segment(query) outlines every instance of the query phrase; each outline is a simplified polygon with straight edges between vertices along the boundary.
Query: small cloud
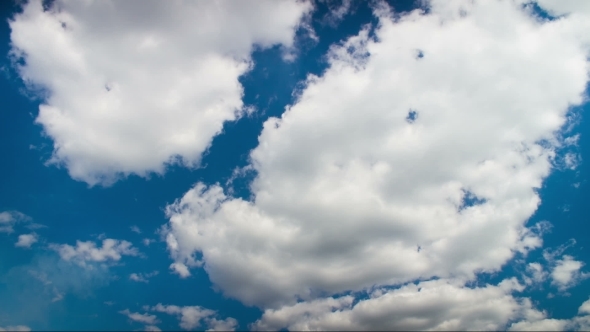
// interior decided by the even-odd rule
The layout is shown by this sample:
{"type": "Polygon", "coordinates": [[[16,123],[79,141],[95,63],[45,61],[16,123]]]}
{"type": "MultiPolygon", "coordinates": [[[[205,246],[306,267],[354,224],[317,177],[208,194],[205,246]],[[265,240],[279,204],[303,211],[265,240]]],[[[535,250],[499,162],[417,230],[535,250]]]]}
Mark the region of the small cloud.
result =
{"type": "Polygon", "coordinates": [[[146,313],[143,314],[131,312],[127,309],[124,310],[118,312],[127,316],[128,316],[129,319],[133,321],[149,325],[154,325],[158,323],[160,323],[155,315],[150,315],[146,313]]]}
{"type": "Polygon", "coordinates": [[[145,331],[161,331],[161,329],[154,325],[149,325],[145,326],[144,332],[145,331]]]}
{"type": "Polygon", "coordinates": [[[580,281],[589,277],[590,274],[580,272],[580,270],[584,265],[582,262],[574,260],[572,256],[564,255],[562,259],[556,261],[556,265],[551,273],[552,283],[553,285],[557,286],[560,291],[563,291],[575,285],[580,281]]]}
{"type": "Polygon", "coordinates": [[[159,303],[155,306],[151,308],[152,311],[162,312],[171,315],[175,315],[179,318],[180,322],[180,327],[187,330],[194,329],[200,326],[202,320],[206,318],[215,314],[215,311],[207,309],[197,306],[187,306],[181,307],[174,305],[163,305],[159,303]]]}
{"type": "Polygon", "coordinates": [[[145,246],[149,246],[152,243],[156,242],[156,240],[147,238],[144,238],[143,241],[142,241],[145,246]]]}
{"type": "Polygon", "coordinates": [[[38,238],[37,234],[33,233],[29,234],[23,234],[19,235],[17,243],[15,245],[16,247],[29,248],[30,248],[32,244],[38,242],[38,238]]]}
{"type": "Polygon", "coordinates": [[[148,283],[149,281],[148,279],[155,276],[159,274],[159,272],[157,271],[152,271],[154,272],[146,273],[132,273],[129,278],[129,279],[137,282],[141,282],[148,283]]]}
{"type": "Polygon", "coordinates": [[[0,233],[11,233],[15,230],[13,227],[16,223],[26,221],[30,221],[31,219],[30,217],[20,212],[16,211],[5,211],[0,213],[0,233]]]}
{"type": "Polygon", "coordinates": [[[73,261],[82,266],[86,266],[86,262],[115,262],[120,260],[122,256],[139,256],[140,254],[138,250],[132,246],[130,242],[124,240],[104,239],[102,242],[102,247],[97,247],[95,243],[91,241],[77,241],[75,247],[67,244],[50,244],[50,248],[58,252],[61,258],[66,261],[73,261]]]}
{"type": "Polygon", "coordinates": [[[185,264],[177,262],[176,263],[172,263],[170,266],[170,268],[174,273],[178,274],[181,278],[185,278],[191,275],[190,272],[185,264]]]}
{"type": "Polygon", "coordinates": [[[111,306],[115,304],[115,302],[111,301],[106,301],[102,303],[106,304],[104,305],[111,306]]]}
{"type": "Polygon", "coordinates": [[[538,284],[543,283],[546,279],[548,275],[548,273],[544,270],[542,265],[539,263],[534,262],[536,263],[529,263],[526,268],[527,276],[524,277],[526,283],[530,285],[533,284],[538,284]]]}
{"type": "Polygon", "coordinates": [[[131,231],[137,233],[137,234],[141,234],[141,231],[139,227],[135,225],[134,225],[130,227],[131,231]]]}

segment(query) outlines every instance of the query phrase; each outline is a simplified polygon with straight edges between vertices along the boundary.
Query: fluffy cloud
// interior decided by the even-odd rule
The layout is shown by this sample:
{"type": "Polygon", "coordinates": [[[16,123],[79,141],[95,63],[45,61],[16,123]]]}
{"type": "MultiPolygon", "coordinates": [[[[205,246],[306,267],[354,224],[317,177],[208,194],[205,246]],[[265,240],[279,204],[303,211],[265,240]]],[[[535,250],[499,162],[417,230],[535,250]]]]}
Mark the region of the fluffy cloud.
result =
{"type": "Polygon", "coordinates": [[[129,279],[134,281],[139,282],[147,283],[149,282],[149,278],[153,277],[159,274],[159,272],[157,271],[152,271],[154,272],[146,273],[134,273],[130,274],[129,279]]]}
{"type": "Polygon", "coordinates": [[[208,187],[200,183],[167,209],[170,221],[163,230],[175,267],[204,267],[211,279],[225,294],[250,304],[276,310],[300,300],[310,301],[330,295],[385,285],[402,285],[411,281],[439,278],[461,282],[475,279],[478,273],[497,271],[518,252],[524,254],[542,244],[538,231],[524,225],[541,203],[537,191],[551,171],[556,152],[560,147],[569,107],[582,103],[588,75],[588,38],[578,32],[590,28],[590,20],[580,20],[573,16],[553,21],[542,21],[515,1],[431,1],[428,15],[418,10],[394,20],[384,4],[376,10],[380,23],[371,39],[368,28],[328,52],[329,69],[320,77],[310,76],[296,103],[287,109],[280,119],[272,118],[265,123],[256,149],[251,152],[251,165],[258,175],[250,186],[255,198],[250,202],[228,196],[218,184],[208,187]]]}
{"type": "Polygon", "coordinates": [[[578,315],[570,319],[552,319],[546,318],[546,314],[529,308],[526,309],[524,313],[524,319],[511,325],[509,330],[514,331],[574,331],[572,330],[581,331],[587,331],[590,327],[590,313],[587,309],[590,305],[590,300],[586,300],[579,308],[578,315]]]}
{"type": "Polygon", "coordinates": [[[309,1],[233,1],[194,2],[177,0],[164,3],[157,1],[135,1],[117,2],[57,0],[45,11],[41,0],[32,0],[24,4],[23,11],[10,20],[12,55],[24,63],[18,66],[19,74],[29,86],[44,93],[44,100],[36,120],[54,142],[54,151],[50,163],[66,166],[71,177],[93,185],[99,183],[108,185],[121,176],[132,174],[145,176],[152,172],[163,173],[168,164],[180,164],[190,167],[198,165],[201,153],[208,147],[212,138],[221,131],[224,122],[234,120],[240,115],[242,90],[237,78],[250,68],[250,52],[254,46],[267,47],[278,44],[291,48],[294,33],[301,19],[312,7],[309,1]]]}
{"type": "Polygon", "coordinates": [[[226,330],[224,331],[234,330],[237,325],[237,321],[230,317],[223,320],[219,320],[214,317],[216,313],[215,311],[197,306],[184,306],[182,307],[174,305],[163,305],[159,303],[155,306],[151,308],[151,310],[177,316],[179,318],[180,322],[179,326],[184,329],[189,330],[201,327],[203,320],[210,331],[221,330],[219,331],[226,330]]]}
{"type": "Polygon", "coordinates": [[[0,213],[0,233],[12,233],[14,230],[14,224],[24,221],[30,221],[31,218],[24,214],[20,212],[16,211],[4,211],[0,213]]]}
{"type": "Polygon", "coordinates": [[[238,323],[236,319],[229,317],[223,320],[219,320],[215,318],[212,318],[207,321],[208,325],[208,327],[207,331],[234,331],[236,328],[238,323]]]}
{"type": "Polygon", "coordinates": [[[270,309],[265,311],[261,319],[252,326],[258,330],[274,330],[285,327],[291,330],[439,330],[503,330],[508,322],[522,316],[525,310],[530,309],[530,302],[517,300],[509,293],[523,289],[515,280],[506,280],[496,286],[469,288],[463,284],[444,280],[436,280],[407,285],[395,290],[384,290],[380,289],[373,291],[368,299],[361,299],[355,303],[353,296],[322,299],[305,302],[275,310],[270,309]]]}
{"type": "Polygon", "coordinates": [[[15,245],[17,247],[30,248],[32,244],[36,243],[38,241],[38,237],[36,233],[33,233],[29,234],[23,234],[19,235],[18,240],[15,245]]]}
{"type": "Polygon", "coordinates": [[[543,251],[543,257],[545,260],[545,266],[538,262],[532,262],[527,265],[523,278],[528,285],[539,284],[551,278],[551,285],[556,286],[561,293],[574,286],[584,279],[590,277],[590,274],[582,272],[581,269],[585,264],[575,259],[570,255],[565,255],[564,252],[576,244],[575,239],[571,239],[567,242],[554,249],[548,248],[543,251]]]}
{"type": "Polygon", "coordinates": [[[127,309],[120,311],[119,313],[126,315],[130,320],[141,323],[149,325],[153,325],[158,323],[157,317],[155,315],[143,314],[131,312],[127,309]]]}
{"type": "Polygon", "coordinates": [[[275,310],[266,310],[261,318],[251,326],[256,330],[277,330],[285,327],[290,330],[407,330],[477,330],[546,331],[587,330],[589,318],[587,309],[590,305],[590,299],[580,306],[579,315],[570,319],[548,319],[546,313],[533,308],[530,300],[512,297],[511,292],[523,290],[521,286],[513,280],[505,280],[498,285],[473,288],[443,280],[437,280],[408,285],[395,290],[388,291],[378,290],[371,293],[369,298],[356,301],[353,296],[321,299],[305,302],[275,310]]]}
{"type": "Polygon", "coordinates": [[[97,247],[96,243],[92,241],[76,241],[76,246],[72,246],[67,244],[51,244],[50,248],[58,252],[61,258],[66,261],[72,261],[82,266],[86,266],[86,263],[97,262],[118,262],[124,255],[131,256],[138,256],[139,254],[138,250],[129,242],[124,240],[104,239],[101,247],[97,247]]]}
{"type": "Polygon", "coordinates": [[[575,285],[581,280],[586,278],[590,276],[589,274],[585,273],[581,273],[580,270],[584,265],[582,262],[575,260],[572,256],[564,255],[562,259],[556,261],[556,264],[551,273],[552,284],[557,286],[562,291],[575,285]]]}

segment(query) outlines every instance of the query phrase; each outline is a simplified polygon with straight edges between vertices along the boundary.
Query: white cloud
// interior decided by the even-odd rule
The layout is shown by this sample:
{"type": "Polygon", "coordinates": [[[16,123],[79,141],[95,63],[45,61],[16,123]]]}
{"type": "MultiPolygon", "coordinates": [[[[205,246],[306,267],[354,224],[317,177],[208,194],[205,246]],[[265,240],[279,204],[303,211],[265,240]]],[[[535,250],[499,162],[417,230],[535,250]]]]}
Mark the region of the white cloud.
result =
{"type": "Polygon", "coordinates": [[[587,331],[590,327],[590,317],[585,309],[590,302],[590,299],[579,306],[578,315],[570,319],[550,319],[546,317],[546,313],[529,308],[525,309],[524,319],[511,325],[509,329],[511,331],[587,331]]]}
{"type": "Polygon", "coordinates": [[[16,326],[12,326],[0,327],[0,331],[21,331],[25,332],[27,331],[31,331],[31,328],[27,326],[22,325],[18,325],[16,326]]]}
{"type": "Polygon", "coordinates": [[[261,318],[252,326],[258,330],[276,330],[284,327],[290,330],[429,330],[503,330],[509,322],[526,318],[527,313],[543,314],[531,309],[530,301],[517,299],[510,293],[524,289],[514,280],[505,280],[497,286],[488,285],[484,287],[470,288],[461,283],[441,279],[406,285],[398,289],[392,290],[377,289],[371,293],[368,299],[359,299],[355,304],[353,295],[336,298],[327,298],[304,302],[274,310],[266,310],[261,318]]]}
{"type": "Polygon", "coordinates": [[[32,244],[36,243],[38,240],[38,235],[34,233],[30,233],[32,234],[23,234],[19,235],[17,243],[14,245],[17,247],[30,248],[32,244]]]}
{"type": "Polygon", "coordinates": [[[153,239],[145,238],[142,241],[142,242],[145,246],[149,246],[152,243],[157,242],[153,239]]]}
{"type": "Polygon", "coordinates": [[[585,265],[581,262],[576,260],[571,256],[565,254],[562,259],[557,260],[553,269],[551,272],[552,284],[558,287],[558,289],[562,291],[567,289],[575,285],[583,279],[588,278],[590,274],[580,272],[580,269],[585,265]]]}
{"type": "Polygon", "coordinates": [[[138,250],[129,242],[124,240],[104,239],[102,242],[102,247],[97,247],[95,242],[91,241],[76,241],[76,246],[72,246],[67,244],[51,244],[50,248],[58,252],[60,256],[63,260],[75,262],[81,266],[85,266],[87,262],[118,262],[123,255],[132,256],[138,256],[139,254],[138,250]]]}
{"type": "Polygon", "coordinates": [[[442,280],[436,280],[407,285],[395,290],[374,290],[367,299],[358,299],[357,303],[352,295],[338,298],[327,298],[304,302],[274,310],[266,310],[261,318],[251,326],[256,330],[277,330],[283,328],[291,330],[416,330],[477,330],[548,331],[583,330],[587,329],[589,320],[588,312],[584,311],[590,300],[585,302],[580,306],[579,315],[569,319],[548,319],[546,313],[534,309],[530,300],[515,297],[510,293],[519,291],[523,288],[513,280],[505,280],[497,286],[487,285],[483,287],[470,288],[460,284],[442,280]]]}
{"type": "Polygon", "coordinates": [[[554,16],[568,15],[573,13],[574,14],[590,14],[590,3],[585,1],[571,0],[536,0],[537,4],[554,16]]]}
{"type": "Polygon", "coordinates": [[[324,16],[323,21],[333,27],[336,27],[344,18],[347,15],[352,11],[353,6],[353,2],[350,0],[342,0],[341,2],[330,0],[318,0],[326,4],[329,9],[327,14],[324,16]]]}
{"type": "MultiPolygon", "coordinates": [[[[204,326],[207,326],[207,331],[233,331],[236,327],[238,323],[234,318],[229,317],[225,319],[217,319],[215,311],[197,306],[187,306],[165,305],[159,303],[155,306],[151,307],[151,311],[161,312],[176,316],[180,319],[180,327],[186,330],[190,330],[204,326]]],[[[148,306],[146,309],[150,309],[148,306]]]]}
{"type": "Polygon", "coordinates": [[[518,252],[524,254],[543,245],[539,235],[524,225],[541,203],[537,191],[551,170],[556,151],[562,144],[558,132],[564,125],[569,107],[582,103],[588,75],[588,42],[578,31],[590,27],[590,21],[571,18],[548,22],[540,21],[513,1],[433,1],[428,15],[416,11],[394,22],[381,7],[376,41],[368,37],[367,29],[331,50],[328,57],[330,68],[320,77],[310,76],[296,103],[278,119],[269,119],[264,125],[257,148],[251,152],[251,164],[258,174],[251,187],[255,198],[249,202],[227,196],[219,185],[207,187],[199,183],[166,210],[171,221],[163,228],[171,257],[178,268],[203,266],[210,278],[225,294],[249,304],[277,310],[298,300],[313,300],[334,294],[437,277],[452,280],[473,280],[478,273],[497,271],[518,252]]]}
{"type": "Polygon", "coordinates": [[[173,271],[172,272],[177,274],[182,278],[186,278],[190,276],[191,274],[188,268],[185,264],[177,262],[173,263],[172,263],[169,268],[173,271]]]}
{"type": "Polygon", "coordinates": [[[154,272],[146,273],[134,273],[130,274],[129,279],[134,281],[139,282],[147,283],[149,282],[149,278],[153,277],[159,274],[159,272],[157,271],[152,271],[154,272]]]}
{"type": "Polygon", "coordinates": [[[118,312],[127,316],[133,321],[141,323],[148,325],[154,325],[160,322],[158,320],[155,315],[150,315],[146,313],[143,314],[131,312],[127,309],[118,312]]]}
{"type": "Polygon", "coordinates": [[[24,221],[30,221],[31,218],[24,214],[20,212],[16,211],[4,211],[0,213],[0,233],[12,233],[14,230],[14,224],[24,221]]]}
{"type": "Polygon", "coordinates": [[[219,320],[215,318],[211,318],[207,320],[208,327],[207,331],[234,331],[236,328],[238,324],[237,320],[233,318],[229,317],[223,320],[219,320]]]}
{"type": "Polygon", "coordinates": [[[43,89],[46,95],[36,120],[54,142],[54,152],[50,162],[66,166],[70,176],[93,185],[99,183],[107,185],[126,175],[133,174],[145,176],[152,172],[162,174],[168,164],[181,164],[188,167],[198,166],[202,152],[207,148],[213,137],[221,131],[223,123],[237,119],[243,106],[241,99],[243,90],[237,78],[250,68],[250,53],[254,46],[267,47],[279,44],[287,49],[292,47],[294,33],[302,17],[312,9],[310,1],[231,1],[197,2],[175,1],[136,1],[114,2],[56,0],[50,10],[44,11],[40,0],[32,0],[23,6],[23,11],[10,20],[12,51],[13,56],[24,59],[25,64],[18,67],[20,77],[34,89],[43,89]]]}
{"type": "Polygon", "coordinates": [[[149,325],[145,326],[144,332],[145,331],[153,331],[158,332],[156,331],[161,331],[161,329],[156,326],[152,325],[149,325]]]}
{"type": "Polygon", "coordinates": [[[533,284],[539,284],[543,282],[547,279],[548,273],[549,272],[545,271],[542,264],[536,262],[532,262],[527,265],[526,268],[527,275],[525,275],[525,282],[530,285],[533,284]]]}
{"type": "Polygon", "coordinates": [[[157,305],[151,308],[154,311],[166,313],[170,315],[174,315],[179,317],[180,323],[180,327],[187,330],[194,329],[201,326],[201,321],[205,319],[214,315],[215,311],[207,309],[197,306],[185,306],[181,307],[174,305],[163,305],[159,303],[157,305]]]}
{"type": "Polygon", "coordinates": [[[130,225],[130,229],[133,233],[134,232],[138,234],[141,234],[141,231],[139,227],[135,225],[131,226],[130,225]]]}
{"type": "Polygon", "coordinates": [[[576,243],[575,239],[571,239],[556,248],[546,248],[543,252],[543,257],[546,262],[546,268],[540,263],[536,262],[528,264],[523,278],[527,284],[541,283],[548,279],[551,279],[551,284],[556,287],[561,293],[574,286],[584,279],[590,277],[590,273],[581,272],[581,268],[585,265],[583,262],[576,260],[573,256],[564,254],[568,249],[573,247],[576,243]]]}

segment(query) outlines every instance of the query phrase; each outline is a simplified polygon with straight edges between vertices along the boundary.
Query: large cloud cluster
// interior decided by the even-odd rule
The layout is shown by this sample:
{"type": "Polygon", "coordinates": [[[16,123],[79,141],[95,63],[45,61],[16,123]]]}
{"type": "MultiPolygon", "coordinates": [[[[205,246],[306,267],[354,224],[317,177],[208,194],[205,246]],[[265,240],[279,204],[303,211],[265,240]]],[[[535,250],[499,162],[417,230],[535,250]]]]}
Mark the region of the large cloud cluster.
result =
{"type": "Polygon", "coordinates": [[[121,176],[131,174],[146,175],[152,172],[163,173],[167,164],[179,163],[195,167],[214,136],[220,132],[225,121],[235,120],[242,110],[242,88],[237,78],[250,68],[250,53],[255,45],[266,47],[279,44],[291,48],[295,30],[303,17],[311,8],[310,2],[301,1],[165,1],[55,1],[46,9],[40,0],[31,0],[10,23],[13,57],[20,62],[19,73],[27,84],[44,92],[44,102],[40,107],[37,121],[55,144],[51,162],[66,166],[71,177],[92,184],[110,184],[121,176]]]}
{"type": "Polygon", "coordinates": [[[268,119],[250,158],[257,175],[251,186],[255,199],[246,201],[228,196],[220,186],[198,184],[167,209],[171,221],[163,229],[174,262],[172,266],[181,276],[188,276],[191,267],[204,266],[211,279],[226,295],[268,309],[259,327],[326,328],[344,329],[341,321],[351,322],[351,329],[390,328],[498,329],[526,314],[527,302],[511,296],[523,286],[509,279],[496,286],[464,288],[481,273],[497,271],[510,259],[542,245],[539,233],[525,224],[541,202],[537,191],[551,171],[556,152],[563,143],[563,131],[569,107],[583,103],[588,74],[589,38],[583,33],[590,25],[580,12],[553,21],[541,19],[522,1],[432,1],[427,14],[418,10],[396,19],[385,5],[376,6],[379,22],[373,38],[368,27],[328,53],[329,69],[320,77],[310,76],[297,101],[279,118],[268,119]],[[326,306],[328,312],[351,307],[354,297],[325,298],[332,295],[410,283],[420,282],[357,305],[344,313],[323,316],[303,315],[305,322],[290,319],[311,308],[326,306]],[[410,297],[416,301],[415,317],[405,304],[410,297]],[[420,312],[425,309],[422,300],[433,304],[429,315],[420,312]],[[399,318],[379,318],[382,310],[399,318]]]}

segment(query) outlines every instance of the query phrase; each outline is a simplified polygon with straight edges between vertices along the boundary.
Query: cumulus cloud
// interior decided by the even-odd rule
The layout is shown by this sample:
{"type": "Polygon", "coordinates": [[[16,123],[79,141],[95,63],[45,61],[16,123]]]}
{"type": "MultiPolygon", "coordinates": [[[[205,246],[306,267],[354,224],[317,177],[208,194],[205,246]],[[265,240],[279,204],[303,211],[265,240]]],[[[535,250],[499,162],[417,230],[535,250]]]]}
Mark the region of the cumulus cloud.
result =
{"type": "Polygon", "coordinates": [[[51,244],[50,248],[56,251],[64,261],[71,261],[83,266],[90,262],[102,262],[106,263],[119,261],[124,256],[139,256],[139,251],[129,242],[124,240],[108,239],[103,239],[101,247],[97,247],[96,243],[92,241],[76,241],[76,246],[72,246],[68,244],[51,244]]]}
{"type": "Polygon", "coordinates": [[[142,314],[133,312],[131,312],[127,309],[118,312],[125,315],[126,315],[130,320],[148,325],[154,325],[160,322],[158,320],[155,315],[150,315],[146,313],[142,314]]]}
{"type": "Polygon", "coordinates": [[[551,272],[552,284],[558,287],[558,289],[562,291],[567,289],[575,285],[580,281],[589,277],[590,274],[581,272],[580,269],[584,266],[583,262],[575,260],[572,256],[564,255],[562,259],[557,260],[553,269],[551,272]]]}
{"type": "Polygon", "coordinates": [[[208,327],[207,331],[234,331],[236,328],[238,323],[236,319],[229,317],[228,318],[221,320],[215,319],[217,318],[212,318],[207,321],[208,327]]]}
{"type": "Polygon", "coordinates": [[[590,318],[589,313],[586,309],[590,304],[590,300],[586,300],[579,308],[578,315],[570,319],[551,319],[546,317],[546,313],[527,308],[524,313],[524,319],[511,325],[509,329],[511,331],[587,331],[590,327],[590,318]]]}
{"type": "Polygon", "coordinates": [[[38,235],[34,233],[30,233],[32,234],[23,234],[19,235],[18,240],[15,245],[16,247],[29,248],[30,248],[32,244],[36,243],[38,240],[38,235]]]}
{"type": "Polygon", "coordinates": [[[141,231],[139,227],[135,225],[131,226],[130,225],[130,230],[135,233],[140,234],[141,234],[141,231]]]}
{"type": "Polygon", "coordinates": [[[24,221],[30,221],[31,218],[24,214],[20,212],[16,211],[4,211],[0,213],[0,233],[10,233],[14,232],[14,224],[24,221]]]}
{"type": "Polygon", "coordinates": [[[186,278],[190,276],[191,274],[188,268],[185,264],[177,262],[173,263],[172,263],[169,268],[173,273],[177,274],[182,278],[186,278]]]}
{"type": "Polygon", "coordinates": [[[229,317],[223,320],[220,320],[215,317],[216,313],[215,311],[197,306],[187,306],[165,305],[158,303],[157,305],[152,307],[151,310],[177,316],[180,321],[179,326],[185,330],[189,330],[201,327],[203,324],[207,326],[209,331],[234,330],[237,325],[237,321],[233,318],[229,317]]]}
{"type": "Polygon", "coordinates": [[[152,271],[154,272],[146,273],[134,273],[130,274],[129,279],[134,281],[139,282],[148,283],[150,278],[155,276],[159,274],[159,271],[152,271]]]}
{"type": "Polygon", "coordinates": [[[528,263],[526,270],[523,276],[524,281],[529,285],[540,284],[547,280],[551,280],[551,285],[556,286],[561,293],[576,285],[584,279],[590,277],[590,273],[580,271],[585,264],[571,256],[563,253],[577,243],[573,238],[566,242],[566,243],[555,248],[548,248],[543,251],[544,264],[537,262],[528,263]]]}
{"type": "Polygon", "coordinates": [[[258,173],[251,185],[254,199],[246,201],[228,196],[220,186],[199,183],[166,210],[170,221],[163,229],[175,269],[188,277],[189,268],[203,266],[213,283],[226,294],[247,304],[274,310],[344,292],[365,290],[375,286],[396,285],[434,278],[464,282],[475,279],[478,274],[497,271],[517,253],[524,254],[543,245],[538,231],[525,225],[540,203],[537,191],[551,171],[556,152],[564,143],[558,134],[566,123],[569,107],[583,103],[588,74],[587,56],[590,44],[586,32],[590,22],[572,17],[544,22],[516,1],[431,1],[429,12],[416,11],[394,20],[384,4],[375,11],[380,20],[373,39],[367,28],[343,43],[332,47],[327,57],[330,66],[321,77],[310,75],[296,102],[279,118],[266,120],[257,148],[250,154],[252,168],[258,173]]]}
{"type": "Polygon", "coordinates": [[[197,166],[202,153],[221,130],[224,122],[235,120],[242,111],[242,88],[237,79],[251,67],[250,53],[254,47],[281,45],[286,49],[292,48],[294,34],[301,19],[313,8],[309,1],[234,1],[194,2],[177,0],[164,3],[157,1],[136,1],[114,2],[57,0],[45,11],[41,0],[32,0],[23,5],[23,10],[10,21],[12,54],[22,79],[32,88],[43,92],[44,96],[36,122],[42,125],[45,132],[54,142],[51,163],[65,166],[72,178],[94,184],[108,185],[122,176],[133,174],[145,176],[153,172],[162,174],[168,164],[179,164],[189,167],[197,166]]]}
{"type": "Polygon", "coordinates": [[[509,293],[523,289],[515,280],[506,280],[496,286],[469,288],[463,284],[445,280],[435,280],[406,285],[398,289],[392,290],[378,289],[370,293],[369,299],[361,299],[356,302],[353,296],[313,300],[274,310],[266,310],[261,318],[252,326],[258,330],[275,330],[285,327],[291,330],[498,330],[504,329],[508,322],[517,318],[531,305],[528,301],[518,301],[509,293]]]}

